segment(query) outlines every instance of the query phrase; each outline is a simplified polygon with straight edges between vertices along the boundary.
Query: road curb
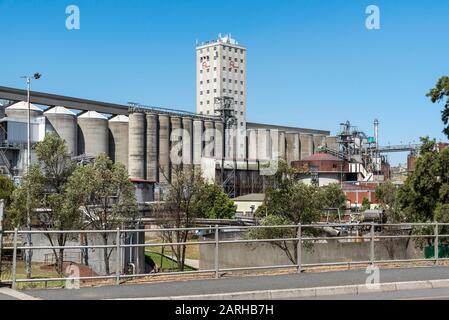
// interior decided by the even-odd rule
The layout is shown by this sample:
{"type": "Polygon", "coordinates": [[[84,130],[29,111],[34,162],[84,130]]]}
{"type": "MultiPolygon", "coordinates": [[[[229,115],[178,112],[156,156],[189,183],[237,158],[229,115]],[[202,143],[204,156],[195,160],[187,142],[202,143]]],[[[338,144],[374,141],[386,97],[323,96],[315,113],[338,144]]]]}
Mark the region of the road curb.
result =
{"type": "Polygon", "coordinates": [[[278,300],[290,298],[305,298],[320,297],[336,295],[356,295],[368,293],[390,292],[424,289],[449,288],[449,279],[436,280],[414,281],[407,282],[385,283],[374,285],[356,285],[336,286],[309,288],[270,290],[250,291],[213,294],[207,294],[183,296],[155,297],[131,299],[112,299],[115,300],[278,300]]]}

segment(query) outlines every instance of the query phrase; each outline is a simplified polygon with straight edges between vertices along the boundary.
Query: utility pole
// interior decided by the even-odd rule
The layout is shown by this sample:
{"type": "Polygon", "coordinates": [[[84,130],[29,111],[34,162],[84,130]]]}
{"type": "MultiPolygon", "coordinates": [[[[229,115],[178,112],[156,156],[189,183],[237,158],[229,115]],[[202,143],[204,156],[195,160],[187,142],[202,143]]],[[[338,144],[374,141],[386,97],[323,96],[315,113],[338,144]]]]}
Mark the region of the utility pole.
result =
{"type": "MultiPolygon", "coordinates": [[[[31,79],[37,80],[41,78],[41,74],[35,73],[33,77],[29,76],[24,76],[21,78],[26,79],[27,87],[27,107],[28,111],[27,132],[27,172],[28,174],[31,166],[31,104],[30,100],[31,84],[31,79]]],[[[28,184],[27,193],[27,227],[26,225],[28,231],[31,231],[31,192],[30,187],[28,184]]],[[[26,268],[26,273],[28,280],[31,276],[32,250],[28,249],[25,254],[26,268]]],[[[27,241],[26,246],[29,247],[32,245],[31,240],[31,233],[27,233],[27,241]]]]}
{"type": "MultiPolygon", "coordinates": [[[[223,124],[223,140],[222,147],[221,172],[221,182],[223,190],[232,198],[235,196],[235,163],[234,163],[230,177],[228,178],[225,177],[225,168],[224,170],[226,154],[227,146],[231,145],[230,140],[227,144],[226,134],[227,130],[234,129],[236,124],[235,110],[233,108],[234,100],[232,97],[224,96],[221,97],[216,97],[214,102],[218,107],[215,108],[215,112],[219,114],[223,124]],[[228,185],[230,183],[234,184],[231,191],[228,185]]],[[[229,139],[233,138],[230,131],[230,135],[229,139]]]]}

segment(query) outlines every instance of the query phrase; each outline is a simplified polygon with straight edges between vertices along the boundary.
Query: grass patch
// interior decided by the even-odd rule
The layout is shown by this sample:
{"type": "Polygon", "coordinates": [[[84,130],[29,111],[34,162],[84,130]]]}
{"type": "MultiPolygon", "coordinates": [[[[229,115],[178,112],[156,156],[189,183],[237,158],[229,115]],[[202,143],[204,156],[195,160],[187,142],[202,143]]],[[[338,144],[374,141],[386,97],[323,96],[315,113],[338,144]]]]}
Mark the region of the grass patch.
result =
{"type": "MultiPolygon", "coordinates": [[[[54,269],[42,263],[32,263],[32,270],[31,274],[33,279],[56,278],[60,277],[54,269]]],[[[37,289],[57,287],[63,287],[65,284],[65,280],[61,280],[59,281],[52,281],[44,282],[46,281],[32,282],[23,282],[17,283],[17,289],[21,290],[26,289],[37,289]]],[[[2,262],[3,265],[1,279],[4,280],[12,280],[12,266],[11,262],[2,262]]],[[[16,274],[16,279],[26,279],[25,261],[17,261],[16,274]]]]}
{"type": "MultiPolygon", "coordinates": [[[[178,271],[178,266],[176,261],[171,259],[171,258],[161,254],[162,253],[151,251],[147,251],[146,250],[145,255],[153,260],[156,264],[158,268],[159,272],[163,272],[178,271]],[[162,264],[161,266],[161,262],[162,260],[162,264]]],[[[191,266],[185,265],[185,270],[183,271],[194,271],[197,270],[191,267],[191,266]]]]}

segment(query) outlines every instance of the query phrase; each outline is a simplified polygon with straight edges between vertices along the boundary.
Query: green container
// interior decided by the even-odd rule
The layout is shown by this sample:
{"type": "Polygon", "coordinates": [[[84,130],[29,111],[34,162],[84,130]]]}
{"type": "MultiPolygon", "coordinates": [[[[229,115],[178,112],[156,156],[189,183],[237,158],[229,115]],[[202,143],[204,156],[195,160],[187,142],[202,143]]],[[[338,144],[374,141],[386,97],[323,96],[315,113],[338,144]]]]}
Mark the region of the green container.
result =
{"type": "MultiPolygon", "coordinates": [[[[445,244],[443,245],[439,245],[438,248],[438,257],[441,258],[449,258],[449,245],[445,244]]],[[[425,247],[424,251],[424,255],[426,259],[433,259],[434,257],[435,250],[433,245],[425,247]]]]}

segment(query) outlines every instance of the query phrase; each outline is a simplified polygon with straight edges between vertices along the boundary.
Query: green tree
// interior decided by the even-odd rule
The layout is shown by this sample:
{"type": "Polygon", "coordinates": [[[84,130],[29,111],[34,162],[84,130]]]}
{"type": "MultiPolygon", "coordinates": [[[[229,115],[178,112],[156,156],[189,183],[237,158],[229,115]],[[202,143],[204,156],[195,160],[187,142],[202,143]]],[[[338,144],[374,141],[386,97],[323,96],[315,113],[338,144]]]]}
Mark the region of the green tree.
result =
{"type": "Polygon", "coordinates": [[[390,181],[381,184],[376,187],[376,195],[378,202],[386,217],[386,223],[399,223],[404,222],[404,218],[401,211],[400,204],[398,198],[398,194],[399,192],[397,187],[390,181]]]}
{"type": "Polygon", "coordinates": [[[422,146],[420,151],[420,155],[416,161],[415,171],[409,175],[403,186],[399,189],[398,196],[399,204],[408,222],[431,222],[434,218],[434,211],[440,198],[440,189],[442,185],[441,174],[441,158],[435,141],[428,138],[422,138],[422,146]]]}
{"type": "MultiPolygon", "coordinates": [[[[73,207],[72,204],[76,204],[77,214],[84,217],[85,221],[85,228],[90,228],[98,230],[112,230],[136,219],[138,213],[134,185],[130,182],[127,170],[122,164],[118,163],[114,164],[105,154],[101,154],[96,158],[94,162],[85,166],[78,166],[70,177],[67,184],[67,195],[64,203],[64,207],[73,207]]],[[[106,274],[110,275],[110,256],[114,249],[110,248],[103,248],[103,256],[106,274]]],[[[101,234],[104,245],[108,245],[111,233],[105,232],[101,234]]]]}
{"type": "Polygon", "coordinates": [[[344,209],[346,206],[346,196],[342,189],[340,185],[336,183],[334,183],[326,186],[322,187],[324,200],[326,209],[327,208],[336,209],[344,209]]]}
{"type": "Polygon", "coordinates": [[[361,211],[363,212],[370,209],[371,205],[371,203],[368,198],[364,197],[362,201],[361,211]]]}
{"type": "Polygon", "coordinates": [[[235,217],[236,207],[234,203],[222,189],[221,187],[214,183],[202,183],[198,194],[195,198],[194,203],[194,207],[195,215],[200,218],[215,219],[231,219],[235,217]]]}
{"type": "MultiPolygon", "coordinates": [[[[15,190],[12,196],[12,202],[10,210],[8,210],[8,219],[12,225],[22,227],[26,225],[27,221],[27,212],[28,194],[30,197],[30,212],[31,218],[37,222],[37,228],[44,231],[55,230],[69,230],[78,227],[80,222],[80,217],[73,203],[66,204],[65,199],[67,198],[66,189],[67,180],[75,168],[75,164],[71,160],[64,142],[61,138],[55,134],[48,134],[43,141],[37,144],[36,151],[38,163],[30,167],[30,169],[23,178],[20,187],[15,190]]],[[[44,233],[52,246],[56,244],[61,247],[65,246],[69,236],[68,234],[56,234],[44,233]]],[[[53,249],[56,262],[56,270],[61,276],[63,272],[64,248],[57,249],[53,249]]]]}
{"type": "MultiPolygon", "coordinates": [[[[276,225],[286,225],[311,224],[319,221],[321,214],[326,206],[323,189],[313,185],[307,185],[299,181],[298,178],[300,171],[288,166],[286,162],[281,161],[278,167],[278,171],[274,175],[267,178],[267,185],[264,203],[256,212],[256,216],[261,217],[261,226],[276,225]]],[[[249,235],[251,238],[266,239],[272,239],[295,238],[297,233],[297,228],[262,228],[251,231],[249,235]]],[[[299,241],[284,240],[280,240],[272,243],[282,249],[292,263],[295,264],[298,260],[296,247],[299,241]]],[[[314,229],[310,228],[303,228],[303,234],[314,234],[314,229]]]]}
{"type": "Polygon", "coordinates": [[[429,91],[427,95],[433,103],[439,103],[445,99],[444,104],[444,108],[441,113],[442,120],[446,127],[442,132],[449,138],[449,128],[448,124],[449,120],[449,76],[443,76],[437,81],[436,86],[429,91]]]}
{"type": "Polygon", "coordinates": [[[9,205],[11,200],[12,194],[15,188],[13,183],[9,177],[3,176],[0,175],[0,199],[6,200],[5,201],[5,206],[9,205]]]}
{"type": "MultiPolygon", "coordinates": [[[[156,217],[161,228],[173,228],[181,230],[162,232],[163,241],[170,243],[181,243],[183,244],[170,246],[175,257],[179,271],[184,271],[185,267],[186,249],[186,245],[190,232],[181,228],[189,228],[193,227],[193,221],[202,213],[211,212],[211,209],[202,206],[201,193],[205,189],[206,182],[202,176],[201,170],[195,169],[193,166],[185,168],[178,166],[174,166],[172,172],[172,178],[166,187],[166,190],[164,202],[154,207],[154,216],[156,217]]],[[[165,175],[161,167],[161,172],[165,175]]]]}

